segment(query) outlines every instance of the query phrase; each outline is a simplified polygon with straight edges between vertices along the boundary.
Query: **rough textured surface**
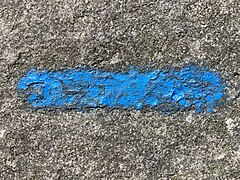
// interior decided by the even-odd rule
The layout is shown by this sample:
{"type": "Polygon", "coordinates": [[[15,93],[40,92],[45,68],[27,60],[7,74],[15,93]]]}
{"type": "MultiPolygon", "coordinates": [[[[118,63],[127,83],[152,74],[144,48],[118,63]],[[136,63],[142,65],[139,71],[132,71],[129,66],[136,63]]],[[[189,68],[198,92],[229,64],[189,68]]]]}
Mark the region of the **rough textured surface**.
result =
{"type": "Polygon", "coordinates": [[[240,80],[239,39],[239,0],[192,0],[132,1],[118,0],[113,2],[100,0],[90,1],[54,1],[0,0],[0,179],[136,179],[239,179],[240,151],[240,133],[239,119],[240,109],[239,84],[240,80]],[[132,65],[143,67],[150,66],[151,68],[180,67],[189,63],[194,63],[201,66],[206,66],[222,74],[226,81],[228,97],[225,105],[218,113],[208,114],[196,114],[192,112],[179,112],[169,117],[150,110],[144,112],[117,110],[108,111],[103,109],[93,110],[87,112],[63,111],[26,110],[25,106],[17,95],[16,86],[19,79],[31,68],[55,70],[65,67],[75,68],[81,65],[93,66],[105,70],[120,71],[128,69],[132,65]]]}
{"type": "Polygon", "coordinates": [[[146,71],[140,72],[138,67],[132,67],[131,71],[117,73],[109,71],[101,71],[97,69],[92,69],[81,67],[75,69],[71,69],[59,71],[38,71],[32,69],[18,81],[17,88],[19,95],[23,96],[24,101],[30,105],[30,108],[41,109],[39,108],[52,109],[56,108],[69,109],[100,108],[115,108],[132,110],[134,109],[141,110],[151,108],[159,112],[171,113],[193,109],[200,113],[204,111],[213,112],[213,108],[222,105],[224,101],[225,86],[222,81],[218,73],[214,73],[206,69],[193,66],[184,67],[180,70],[171,69],[171,66],[167,71],[166,69],[146,71]]]}

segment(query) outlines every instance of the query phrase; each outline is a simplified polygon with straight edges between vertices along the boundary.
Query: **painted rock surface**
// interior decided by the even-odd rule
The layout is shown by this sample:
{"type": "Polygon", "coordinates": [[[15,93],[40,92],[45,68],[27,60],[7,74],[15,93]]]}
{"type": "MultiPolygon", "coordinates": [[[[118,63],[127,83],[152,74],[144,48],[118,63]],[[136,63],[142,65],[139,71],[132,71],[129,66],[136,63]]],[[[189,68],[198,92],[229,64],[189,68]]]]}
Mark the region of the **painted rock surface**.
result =
{"type": "Polygon", "coordinates": [[[218,73],[215,73],[205,69],[193,66],[189,66],[178,70],[165,70],[165,69],[142,72],[133,67],[130,71],[119,73],[102,71],[95,69],[80,68],[76,69],[70,69],[59,71],[37,71],[34,69],[30,70],[18,83],[18,91],[24,95],[26,101],[34,108],[92,108],[103,107],[129,109],[135,109],[152,108],[164,112],[173,112],[179,110],[183,111],[185,110],[194,109],[198,112],[208,111],[212,112],[214,107],[220,104],[224,94],[224,86],[218,73]]]}

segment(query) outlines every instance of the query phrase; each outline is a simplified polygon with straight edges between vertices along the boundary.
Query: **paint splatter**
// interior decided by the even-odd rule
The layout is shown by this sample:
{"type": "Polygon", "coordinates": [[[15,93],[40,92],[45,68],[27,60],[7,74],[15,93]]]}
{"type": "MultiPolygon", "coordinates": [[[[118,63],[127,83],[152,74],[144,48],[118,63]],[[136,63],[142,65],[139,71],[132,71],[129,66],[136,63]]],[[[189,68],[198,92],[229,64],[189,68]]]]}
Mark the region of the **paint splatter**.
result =
{"type": "Polygon", "coordinates": [[[164,112],[169,112],[182,111],[194,109],[198,112],[202,112],[205,110],[212,112],[214,107],[220,104],[224,95],[224,86],[218,73],[211,72],[203,68],[199,68],[194,66],[187,66],[178,71],[173,69],[169,70],[163,69],[144,72],[132,68],[130,71],[120,73],[101,71],[102,70],[84,68],[70,69],[59,71],[37,71],[34,69],[30,70],[18,83],[17,87],[19,92],[24,95],[26,101],[34,108],[94,108],[103,107],[127,109],[136,109],[141,110],[145,108],[152,108],[164,112]]]}

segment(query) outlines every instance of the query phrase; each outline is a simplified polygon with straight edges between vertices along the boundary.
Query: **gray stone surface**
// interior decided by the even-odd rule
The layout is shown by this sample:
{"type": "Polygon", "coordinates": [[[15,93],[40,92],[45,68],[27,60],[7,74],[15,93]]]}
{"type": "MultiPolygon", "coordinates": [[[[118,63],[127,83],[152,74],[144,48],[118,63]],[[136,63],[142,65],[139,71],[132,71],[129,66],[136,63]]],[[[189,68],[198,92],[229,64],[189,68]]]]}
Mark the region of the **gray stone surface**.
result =
{"type": "Polygon", "coordinates": [[[240,99],[239,94],[240,82],[239,35],[240,25],[239,0],[194,0],[130,1],[124,0],[110,1],[96,0],[92,1],[84,0],[53,1],[1,0],[0,5],[0,179],[179,179],[239,179],[240,175],[240,99]],[[16,82],[32,67],[43,69],[57,69],[67,67],[73,68],[82,65],[86,65],[114,71],[126,70],[132,65],[151,68],[172,67],[178,68],[190,63],[209,67],[215,71],[219,71],[227,85],[226,102],[223,107],[217,108],[213,114],[188,112],[174,114],[170,116],[151,111],[130,111],[99,109],[81,112],[77,111],[50,111],[26,109],[16,90],[16,82]]]}

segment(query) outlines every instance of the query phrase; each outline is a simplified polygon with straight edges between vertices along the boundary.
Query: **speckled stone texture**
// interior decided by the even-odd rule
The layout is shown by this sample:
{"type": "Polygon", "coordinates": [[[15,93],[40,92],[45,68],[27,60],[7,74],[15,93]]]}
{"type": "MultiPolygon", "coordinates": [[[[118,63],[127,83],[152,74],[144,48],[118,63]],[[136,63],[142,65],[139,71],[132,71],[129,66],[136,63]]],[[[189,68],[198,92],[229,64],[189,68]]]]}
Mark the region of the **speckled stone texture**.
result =
{"type": "Polygon", "coordinates": [[[240,100],[239,93],[240,86],[239,31],[240,25],[239,0],[191,0],[133,1],[71,0],[67,1],[1,0],[0,5],[0,179],[179,179],[239,179],[240,175],[240,100]],[[16,90],[17,81],[31,68],[54,70],[68,67],[73,68],[83,65],[119,72],[127,69],[131,66],[149,67],[157,69],[171,66],[178,68],[182,67],[186,64],[194,64],[208,67],[214,71],[220,72],[226,81],[227,89],[226,105],[218,111],[211,114],[203,113],[198,115],[192,111],[179,112],[170,116],[149,110],[141,112],[136,110],[127,111],[117,109],[113,110],[101,109],[85,111],[63,111],[27,110],[16,90]]]}

